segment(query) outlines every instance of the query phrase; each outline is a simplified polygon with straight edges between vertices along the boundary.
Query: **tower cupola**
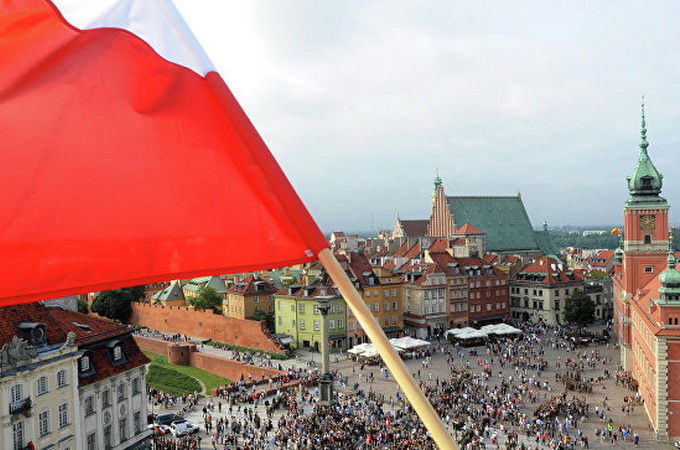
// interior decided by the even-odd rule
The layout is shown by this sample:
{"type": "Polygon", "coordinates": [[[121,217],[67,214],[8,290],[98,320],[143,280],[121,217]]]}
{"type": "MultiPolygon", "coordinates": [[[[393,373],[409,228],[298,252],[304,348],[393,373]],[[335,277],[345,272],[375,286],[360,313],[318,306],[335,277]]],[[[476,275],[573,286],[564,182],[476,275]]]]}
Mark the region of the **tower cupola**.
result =
{"type": "Polygon", "coordinates": [[[676,268],[676,261],[672,246],[672,240],[669,248],[669,252],[667,260],[668,268],[660,275],[659,280],[662,286],[659,290],[661,300],[670,301],[680,301],[680,272],[676,268]]]}
{"type": "Polygon", "coordinates": [[[666,204],[666,200],[658,195],[661,193],[663,176],[655,167],[650,158],[647,150],[649,145],[646,134],[647,133],[644,106],[644,101],[642,107],[641,129],[640,154],[637,164],[632,174],[627,178],[629,191],[631,198],[627,200],[626,205],[632,205],[642,203],[666,204]]]}

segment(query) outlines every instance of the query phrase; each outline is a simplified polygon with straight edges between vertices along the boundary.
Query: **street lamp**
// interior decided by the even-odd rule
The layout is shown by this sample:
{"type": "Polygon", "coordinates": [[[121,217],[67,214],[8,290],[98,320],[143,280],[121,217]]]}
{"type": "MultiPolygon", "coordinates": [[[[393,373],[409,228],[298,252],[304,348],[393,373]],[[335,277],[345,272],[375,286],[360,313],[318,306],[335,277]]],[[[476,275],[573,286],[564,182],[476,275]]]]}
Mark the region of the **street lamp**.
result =
{"type": "Polygon", "coordinates": [[[327,317],[330,307],[329,301],[334,297],[330,296],[324,296],[316,298],[319,304],[318,308],[322,316],[322,332],[321,345],[322,363],[321,374],[319,378],[320,400],[321,405],[329,407],[332,402],[332,384],[333,376],[330,372],[329,365],[329,339],[327,317]]]}

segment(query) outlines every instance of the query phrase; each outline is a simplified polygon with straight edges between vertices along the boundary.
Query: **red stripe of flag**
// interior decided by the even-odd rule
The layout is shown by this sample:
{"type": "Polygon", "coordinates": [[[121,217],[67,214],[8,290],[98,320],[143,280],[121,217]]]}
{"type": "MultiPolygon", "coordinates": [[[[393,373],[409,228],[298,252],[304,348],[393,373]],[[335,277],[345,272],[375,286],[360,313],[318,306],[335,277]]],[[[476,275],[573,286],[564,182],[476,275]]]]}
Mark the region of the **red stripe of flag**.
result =
{"type": "Polygon", "coordinates": [[[161,58],[148,44],[128,31],[109,28],[80,31],[68,25],[51,3],[43,0],[0,0],[0,153],[4,157],[0,169],[0,305],[186,277],[278,267],[312,260],[327,242],[221,77],[213,71],[203,78],[187,68],[161,58]]]}

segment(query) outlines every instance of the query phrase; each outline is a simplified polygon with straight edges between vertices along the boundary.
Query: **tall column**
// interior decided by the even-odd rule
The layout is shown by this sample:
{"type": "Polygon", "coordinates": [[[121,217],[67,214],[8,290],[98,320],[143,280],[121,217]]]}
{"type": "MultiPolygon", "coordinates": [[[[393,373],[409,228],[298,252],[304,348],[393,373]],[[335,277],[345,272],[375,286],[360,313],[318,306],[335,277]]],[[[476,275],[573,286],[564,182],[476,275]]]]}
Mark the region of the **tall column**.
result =
{"type": "Polygon", "coordinates": [[[322,316],[322,336],[321,343],[322,363],[321,374],[319,378],[320,400],[321,405],[328,406],[332,403],[332,381],[333,377],[330,372],[329,363],[329,338],[327,317],[330,307],[328,298],[318,298],[319,310],[322,316]]]}

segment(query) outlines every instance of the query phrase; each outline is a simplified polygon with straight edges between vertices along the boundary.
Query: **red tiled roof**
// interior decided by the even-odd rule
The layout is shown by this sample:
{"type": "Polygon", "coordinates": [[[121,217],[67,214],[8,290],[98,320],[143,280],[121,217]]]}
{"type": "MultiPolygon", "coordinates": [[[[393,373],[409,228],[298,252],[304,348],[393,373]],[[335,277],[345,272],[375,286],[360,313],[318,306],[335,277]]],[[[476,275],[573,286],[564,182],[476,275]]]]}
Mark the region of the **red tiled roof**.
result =
{"type": "Polygon", "coordinates": [[[151,362],[139,348],[133,338],[130,332],[119,339],[121,344],[122,352],[127,362],[119,365],[113,365],[109,356],[109,349],[103,345],[88,346],[83,348],[91,350],[92,364],[95,370],[93,374],[88,376],[79,378],[79,385],[84,386],[97,382],[141,366],[151,362]]]}
{"type": "Polygon", "coordinates": [[[416,259],[420,257],[421,251],[421,243],[419,239],[407,252],[405,256],[406,257],[410,259],[416,259]]]}
{"type": "Polygon", "coordinates": [[[481,231],[470,223],[466,223],[458,229],[455,233],[455,234],[476,235],[484,235],[485,233],[481,231]]]}
{"type": "Polygon", "coordinates": [[[92,383],[143,365],[149,362],[148,358],[142,353],[132,338],[131,329],[116,322],[101,319],[71,311],[57,308],[48,308],[39,303],[16,305],[0,308],[0,338],[0,343],[10,342],[13,335],[22,335],[17,328],[7,325],[25,321],[45,323],[48,344],[58,344],[66,341],[66,333],[73,332],[76,336],[75,344],[80,348],[90,350],[92,354],[95,371],[92,375],[80,379],[80,384],[84,385],[92,383]],[[113,365],[108,355],[108,349],[104,344],[112,339],[120,340],[126,362],[117,366],[113,365]]]}
{"type": "Polygon", "coordinates": [[[449,240],[444,238],[438,238],[433,242],[427,250],[431,253],[440,252],[444,252],[448,247],[449,249],[449,240]]]}
{"type": "Polygon", "coordinates": [[[15,325],[21,322],[31,322],[44,323],[46,327],[47,342],[51,345],[61,343],[66,341],[66,331],[62,329],[50,313],[52,310],[39,303],[28,303],[24,304],[0,307],[0,346],[12,341],[13,336],[22,337],[22,333],[15,325]]]}
{"type": "Polygon", "coordinates": [[[272,294],[276,292],[276,289],[272,283],[264,279],[251,274],[244,280],[242,282],[236,283],[226,291],[229,293],[244,295],[255,294],[272,294]],[[256,286],[262,286],[259,290],[256,286]]]}

